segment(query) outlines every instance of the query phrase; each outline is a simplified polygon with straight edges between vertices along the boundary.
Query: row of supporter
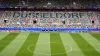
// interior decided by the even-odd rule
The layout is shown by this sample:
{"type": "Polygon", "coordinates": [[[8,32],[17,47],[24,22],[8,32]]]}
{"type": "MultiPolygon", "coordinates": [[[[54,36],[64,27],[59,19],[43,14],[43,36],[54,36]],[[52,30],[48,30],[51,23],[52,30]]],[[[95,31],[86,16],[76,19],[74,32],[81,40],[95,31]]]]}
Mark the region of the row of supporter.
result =
{"type": "Polygon", "coordinates": [[[100,9],[100,1],[98,0],[87,0],[89,1],[85,0],[22,0],[24,1],[20,0],[22,1],[16,0],[12,0],[12,2],[9,0],[1,0],[0,3],[1,7],[0,5],[0,8],[28,8],[41,9],[100,9]]]}
{"type": "MultiPolygon", "coordinates": [[[[85,18],[64,18],[66,19],[58,18],[50,18],[52,19],[45,18],[47,19],[41,18],[26,18],[28,17],[24,18],[16,18],[10,17],[13,15],[14,11],[9,11],[11,12],[7,11],[1,11],[0,14],[0,27],[3,28],[14,28],[12,27],[17,28],[28,28],[26,27],[31,28],[50,28],[48,27],[53,28],[100,28],[100,15],[96,12],[91,12],[91,14],[87,16],[86,14],[84,17],[85,18]]],[[[73,13],[75,13],[74,11],[73,13]]]]}

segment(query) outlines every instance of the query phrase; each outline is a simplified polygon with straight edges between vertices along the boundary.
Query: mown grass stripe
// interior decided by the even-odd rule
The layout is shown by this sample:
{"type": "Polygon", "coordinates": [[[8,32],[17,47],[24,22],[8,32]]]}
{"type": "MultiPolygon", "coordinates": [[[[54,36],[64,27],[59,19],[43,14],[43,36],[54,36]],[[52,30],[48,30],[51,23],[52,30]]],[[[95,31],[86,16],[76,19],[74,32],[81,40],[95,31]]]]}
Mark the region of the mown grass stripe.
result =
{"type": "Polygon", "coordinates": [[[50,40],[51,52],[51,56],[67,56],[67,54],[65,50],[64,46],[61,40],[59,33],[51,33],[50,36],[50,40]]]}
{"type": "Polygon", "coordinates": [[[76,33],[71,33],[73,34],[70,34],[74,40],[80,48],[84,54],[86,56],[100,56],[100,53],[95,50],[83,37],[76,33]]]}
{"type": "Polygon", "coordinates": [[[100,53],[100,41],[96,39],[91,35],[88,33],[80,33],[81,36],[90,44],[100,53]]]}
{"type": "Polygon", "coordinates": [[[39,33],[30,33],[30,34],[27,39],[26,39],[24,43],[16,55],[17,56],[33,56],[33,54],[35,47],[38,39],[39,33]],[[33,52],[31,52],[28,50],[28,48],[31,44],[32,46],[34,43],[34,45],[31,49],[30,47],[31,51],[33,51],[33,52]]]}
{"type": "Polygon", "coordinates": [[[0,54],[0,56],[15,56],[18,51],[24,42],[27,38],[27,36],[30,34],[28,33],[21,33],[8,45],[0,54]],[[9,53],[8,51],[9,49],[9,53]]]}
{"type": "Polygon", "coordinates": [[[34,52],[35,52],[33,56],[50,56],[51,53],[50,48],[50,33],[40,33],[39,38],[37,42],[36,47],[34,52]]]}
{"type": "Polygon", "coordinates": [[[84,56],[83,52],[81,50],[77,45],[76,43],[72,38],[69,33],[60,33],[61,38],[65,48],[67,52],[67,56],[84,56]]]}
{"type": "Polygon", "coordinates": [[[6,36],[1,40],[0,41],[0,52],[10,43],[14,38],[15,40],[15,37],[20,33],[11,33],[6,36]]]}
{"type": "Polygon", "coordinates": [[[98,40],[100,41],[100,33],[89,33],[98,40]]]}
{"type": "Polygon", "coordinates": [[[0,32],[0,41],[2,39],[10,33],[3,32],[0,32]]]}

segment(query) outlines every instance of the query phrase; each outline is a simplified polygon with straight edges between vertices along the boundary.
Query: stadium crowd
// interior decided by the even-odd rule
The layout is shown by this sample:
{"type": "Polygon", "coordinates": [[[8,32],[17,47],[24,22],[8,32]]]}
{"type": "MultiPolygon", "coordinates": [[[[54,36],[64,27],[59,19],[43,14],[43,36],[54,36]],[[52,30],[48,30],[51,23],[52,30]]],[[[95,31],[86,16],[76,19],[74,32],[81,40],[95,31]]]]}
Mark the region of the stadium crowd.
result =
{"type": "Polygon", "coordinates": [[[100,9],[100,0],[88,0],[88,3],[87,0],[0,0],[0,8],[28,8],[41,9],[100,9]]]}
{"type": "Polygon", "coordinates": [[[54,18],[48,19],[47,17],[44,21],[44,18],[40,19],[42,18],[27,18],[29,17],[23,18],[14,18],[12,17],[14,12],[16,11],[1,11],[0,14],[0,28],[100,28],[100,14],[96,12],[91,12],[92,14],[85,15],[85,17],[81,19],[80,18],[76,19],[75,17],[74,19],[68,18],[70,19],[66,18],[65,19],[59,18],[54,18]]]}

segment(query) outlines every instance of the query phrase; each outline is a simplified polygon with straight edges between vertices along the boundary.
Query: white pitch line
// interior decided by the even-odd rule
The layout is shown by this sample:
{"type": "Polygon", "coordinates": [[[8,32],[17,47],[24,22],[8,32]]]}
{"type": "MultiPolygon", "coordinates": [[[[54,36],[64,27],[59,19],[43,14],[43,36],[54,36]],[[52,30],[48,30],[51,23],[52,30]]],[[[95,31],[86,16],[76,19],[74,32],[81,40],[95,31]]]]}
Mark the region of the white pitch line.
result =
{"type": "Polygon", "coordinates": [[[66,52],[70,49],[65,45],[70,45],[72,47],[72,51],[68,52],[67,55],[68,56],[84,56],[84,55],[76,43],[72,38],[69,33],[60,33],[61,39],[65,48],[66,52]]]}
{"type": "Polygon", "coordinates": [[[27,38],[29,34],[30,33],[21,33],[8,45],[0,54],[0,56],[15,56],[16,54],[19,50],[27,38]]]}
{"type": "Polygon", "coordinates": [[[50,46],[50,33],[40,33],[38,41],[37,40],[35,51],[32,53],[34,53],[33,56],[51,56],[50,53],[51,55],[50,46]],[[46,42],[47,42],[49,44],[42,44],[46,42]],[[43,53],[41,54],[36,54],[38,53],[43,53]],[[44,54],[48,54],[49,55],[44,55],[44,54]],[[41,43],[41,44],[40,45],[40,43],[41,43]]]}
{"type": "Polygon", "coordinates": [[[0,32],[0,41],[2,39],[10,33],[3,32],[0,32]]]}
{"type": "Polygon", "coordinates": [[[80,33],[80,34],[87,42],[93,46],[96,50],[97,51],[100,53],[100,41],[98,40],[94,37],[88,33],[80,33]]]}
{"type": "MultiPolygon", "coordinates": [[[[42,53],[34,52],[30,49],[33,45],[34,47],[34,44],[30,45],[29,45],[27,49],[29,50],[27,51],[29,51],[36,54],[41,55],[39,54],[46,55],[50,55],[48,56],[52,55],[56,55],[61,54],[68,53],[72,51],[72,47],[69,45],[65,45],[70,49],[68,51],[63,53],[52,54],[42,53]]],[[[47,44],[51,44],[47,42],[43,42],[45,43],[37,43],[42,45],[47,44]]],[[[60,43],[52,42],[51,43],[59,44],[60,43]]]]}

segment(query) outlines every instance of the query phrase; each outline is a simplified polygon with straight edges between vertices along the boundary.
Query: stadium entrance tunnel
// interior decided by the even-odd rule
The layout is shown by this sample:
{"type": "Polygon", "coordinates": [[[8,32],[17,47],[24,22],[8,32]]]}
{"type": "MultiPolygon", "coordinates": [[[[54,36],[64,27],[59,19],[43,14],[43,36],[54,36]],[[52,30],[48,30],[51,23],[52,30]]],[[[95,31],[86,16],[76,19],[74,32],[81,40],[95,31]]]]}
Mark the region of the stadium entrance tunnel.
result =
{"type": "MultiPolygon", "coordinates": [[[[45,55],[56,55],[68,53],[72,51],[72,46],[66,44],[65,47],[66,45],[66,52],[62,53],[57,53],[53,54],[40,52],[35,52],[30,49],[34,46],[36,45],[34,44],[30,45],[29,45],[27,49],[28,51],[36,54],[45,55]]],[[[37,43],[42,46],[48,44],[51,44],[46,42],[44,43],[37,43]]],[[[54,44],[60,45],[61,44],[54,42],[50,42],[54,44]]],[[[43,48],[41,48],[40,51],[43,51],[43,48]]]]}

